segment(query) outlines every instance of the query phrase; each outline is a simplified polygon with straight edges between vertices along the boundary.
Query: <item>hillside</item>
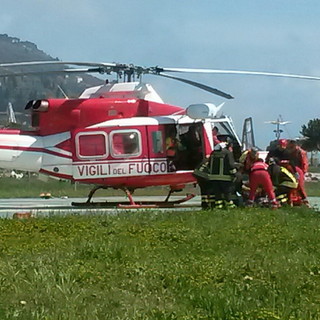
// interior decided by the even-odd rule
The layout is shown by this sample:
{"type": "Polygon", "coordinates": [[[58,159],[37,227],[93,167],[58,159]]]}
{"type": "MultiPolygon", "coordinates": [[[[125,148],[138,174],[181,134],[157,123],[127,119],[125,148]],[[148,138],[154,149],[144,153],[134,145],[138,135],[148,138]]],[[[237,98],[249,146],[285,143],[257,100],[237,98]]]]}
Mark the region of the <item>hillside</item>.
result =
{"type": "MultiPolygon", "coordinates": [[[[101,84],[102,80],[86,74],[80,75],[47,75],[20,76],[16,76],[0,77],[0,112],[5,112],[9,102],[12,103],[15,111],[23,112],[25,106],[29,100],[39,99],[51,97],[59,98],[63,98],[63,94],[59,88],[59,85],[69,97],[77,97],[85,88],[101,84]]],[[[37,45],[28,41],[21,41],[20,39],[3,34],[0,34],[0,63],[20,62],[27,61],[58,60],[58,58],[54,58],[37,48],[37,45]]],[[[25,71],[28,69],[16,68],[12,69],[0,68],[0,75],[5,73],[25,71]]],[[[42,68],[43,71],[50,70],[50,65],[42,68]]]]}

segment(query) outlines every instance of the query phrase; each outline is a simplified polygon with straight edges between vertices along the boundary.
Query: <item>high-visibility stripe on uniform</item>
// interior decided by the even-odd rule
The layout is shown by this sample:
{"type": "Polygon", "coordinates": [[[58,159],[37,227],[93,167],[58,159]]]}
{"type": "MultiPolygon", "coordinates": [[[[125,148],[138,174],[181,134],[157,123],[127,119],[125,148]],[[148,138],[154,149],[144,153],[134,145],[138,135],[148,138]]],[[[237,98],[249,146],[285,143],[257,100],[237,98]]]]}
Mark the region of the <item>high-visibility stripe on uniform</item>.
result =
{"type": "Polygon", "coordinates": [[[224,175],[212,174],[208,174],[208,180],[225,181],[231,181],[233,180],[233,176],[229,175],[224,175]]]}
{"type": "Polygon", "coordinates": [[[283,186],[295,189],[296,188],[298,187],[298,183],[295,177],[289,170],[284,167],[281,166],[280,168],[281,172],[285,174],[291,181],[284,181],[280,183],[280,186],[283,186]]]}

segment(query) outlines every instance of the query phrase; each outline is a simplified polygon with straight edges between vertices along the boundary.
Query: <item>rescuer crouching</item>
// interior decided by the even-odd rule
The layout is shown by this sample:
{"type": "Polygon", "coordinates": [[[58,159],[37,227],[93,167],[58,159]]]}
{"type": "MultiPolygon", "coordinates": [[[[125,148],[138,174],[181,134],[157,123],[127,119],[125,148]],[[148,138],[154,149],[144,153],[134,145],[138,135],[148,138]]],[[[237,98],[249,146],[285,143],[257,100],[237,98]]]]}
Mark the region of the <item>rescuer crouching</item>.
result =
{"type": "Polygon", "coordinates": [[[276,199],[271,178],[268,171],[268,164],[259,158],[258,148],[252,148],[247,150],[242,154],[240,158],[241,168],[243,174],[248,175],[249,183],[244,190],[244,193],[247,193],[247,206],[251,207],[251,206],[264,200],[264,205],[269,206],[276,209],[279,205],[276,199]],[[264,196],[267,195],[267,198],[264,196]]]}
{"type": "Polygon", "coordinates": [[[269,158],[269,164],[268,171],[271,177],[272,182],[274,187],[277,200],[281,206],[288,205],[293,207],[293,198],[296,191],[298,187],[298,182],[295,171],[293,167],[289,161],[283,160],[279,162],[276,158],[269,158]]]}
{"type": "Polygon", "coordinates": [[[201,205],[203,209],[209,209],[216,208],[220,209],[225,208],[232,208],[237,207],[232,199],[235,189],[236,172],[237,172],[232,150],[232,143],[228,141],[226,142],[222,142],[216,145],[209,158],[204,161],[198,168],[194,170],[194,175],[197,179],[201,192],[201,205]]]}

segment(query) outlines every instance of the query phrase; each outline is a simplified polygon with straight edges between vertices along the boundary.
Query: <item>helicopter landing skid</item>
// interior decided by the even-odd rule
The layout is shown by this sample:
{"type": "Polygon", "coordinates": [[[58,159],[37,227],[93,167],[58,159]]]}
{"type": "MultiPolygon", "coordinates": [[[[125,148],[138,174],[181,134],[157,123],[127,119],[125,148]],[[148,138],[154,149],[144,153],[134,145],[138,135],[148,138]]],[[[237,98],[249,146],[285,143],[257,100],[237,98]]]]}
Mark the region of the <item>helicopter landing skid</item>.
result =
{"type": "Polygon", "coordinates": [[[170,190],[169,194],[164,201],[134,201],[131,192],[127,189],[123,189],[127,196],[129,201],[125,201],[121,202],[117,201],[93,202],[91,200],[94,193],[99,189],[106,189],[106,187],[98,186],[91,190],[91,191],[86,202],[72,202],[72,206],[85,207],[97,207],[101,208],[105,207],[106,208],[115,207],[127,209],[140,208],[172,208],[195,197],[195,194],[188,194],[183,198],[175,200],[169,201],[170,195],[174,192],[170,190]]]}

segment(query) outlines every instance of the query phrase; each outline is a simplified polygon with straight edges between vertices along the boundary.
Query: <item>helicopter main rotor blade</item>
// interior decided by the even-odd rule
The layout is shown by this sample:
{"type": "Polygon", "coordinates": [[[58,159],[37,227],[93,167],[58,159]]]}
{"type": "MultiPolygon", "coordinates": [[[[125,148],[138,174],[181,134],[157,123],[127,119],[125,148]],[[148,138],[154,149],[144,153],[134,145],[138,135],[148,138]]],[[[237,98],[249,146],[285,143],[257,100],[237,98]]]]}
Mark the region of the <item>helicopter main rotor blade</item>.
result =
{"type": "Polygon", "coordinates": [[[160,76],[172,79],[188,84],[196,87],[214,94],[225,98],[228,99],[233,99],[234,97],[229,94],[226,93],[215,88],[210,87],[206,85],[193,81],[177,77],[176,77],[166,74],[165,74],[162,73],[157,75],[160,76]]]}
{"type": "Polygon", "coordinates": [[[35,75],[54,74],[63,74],[68,73],[66,74],[75,73],[104,73],[104,70],[101,70],[101,68],[85,68],[83,69],[70,69],[56,70],[40,71],[20,72],[0,73],[0,78],[14,76],[30,76],[35,75]]]}
{"type": "Polygon", "coordinates": [[[31,61],[29,62],[24,62],[8,63],[4,63],[0,64],[0,68],[3,67],[25,67],[32,66],[53,65],[74,65],[80,66],[107,67],[115,67],[119,65],[115,63],[105,63],[85,62],[55,61],[31,61]]]}
{"type": "Polygon", "coordinates": [[[263,76],[276,77],[291,78],[311,80],[320,80],[320,77],[305,75],[290,74],[282,73],[265,72],[255,71],[249,71],[231,70],[213,69],[209,69],[175,68],[163,68],[157,67],[153,69],[155,73],[168,72],[192,73],[215,74],[227,74],[242,75],[263,76]]]}
{"type": "Polygon", "coordinates": [[[305,75],[291,74],[281,73],[267,72],[253,71],[231,70],[215,69],[175,68],[159,67],[147,68],[133,65],[129,64],[109,63],[101,62],[88,62],[66,61],[31,61],[28,62],[4,63],[0,64],[0,68],[13,67],[26,67],[31,66],[54,65],[73,65],[77,66],[100,67],[101,69],[100,74],[104,67],[105,68],[108,69],[103,72],[116,72],[130,70],[142,74],[160,74],[164,72],[197,73],[208,74],[227,74],[240,75],[263,76],[276,77],[291,78],[311,80],[320,80],[320,77],[305,75]]]}
{"type": "Polygon", "coordinates": [[[156,75],[176,80],[196,87],[227,99],[234,99],[231,95],[217,89],[208,86],[201,83],[170,75],[166,73],[190,73],[213,74],[238,75],[255,76],[262,76],[284,78],[290,78],[320,81],[320,77],[307,75],[292,74],[268,72],[232,70],[214,69],[175,68],[153,67],[143,67],[130,64],[95,62],[60,61],[53,60],[55,61],[31,61],[27,62],[5,63],[0,64],[0,70],[4,69],[2,75],[0,71],[0,77],[15,76],[32,75],[50,73],[88,73],[90,72],[111,74],[112,72],[117,73],[120,78],[124,74],[130,81],[132,76],[146,74],[156,75]],[[9,73],[10,68],[18,67],[51,66],[55,66],[62,65],[61,70],[36,71],[29,71],[23,72],[21,71],[9,73]],[[74,68],[66,68],[66,66],[89,67],[84,69],[74,68]]]}

